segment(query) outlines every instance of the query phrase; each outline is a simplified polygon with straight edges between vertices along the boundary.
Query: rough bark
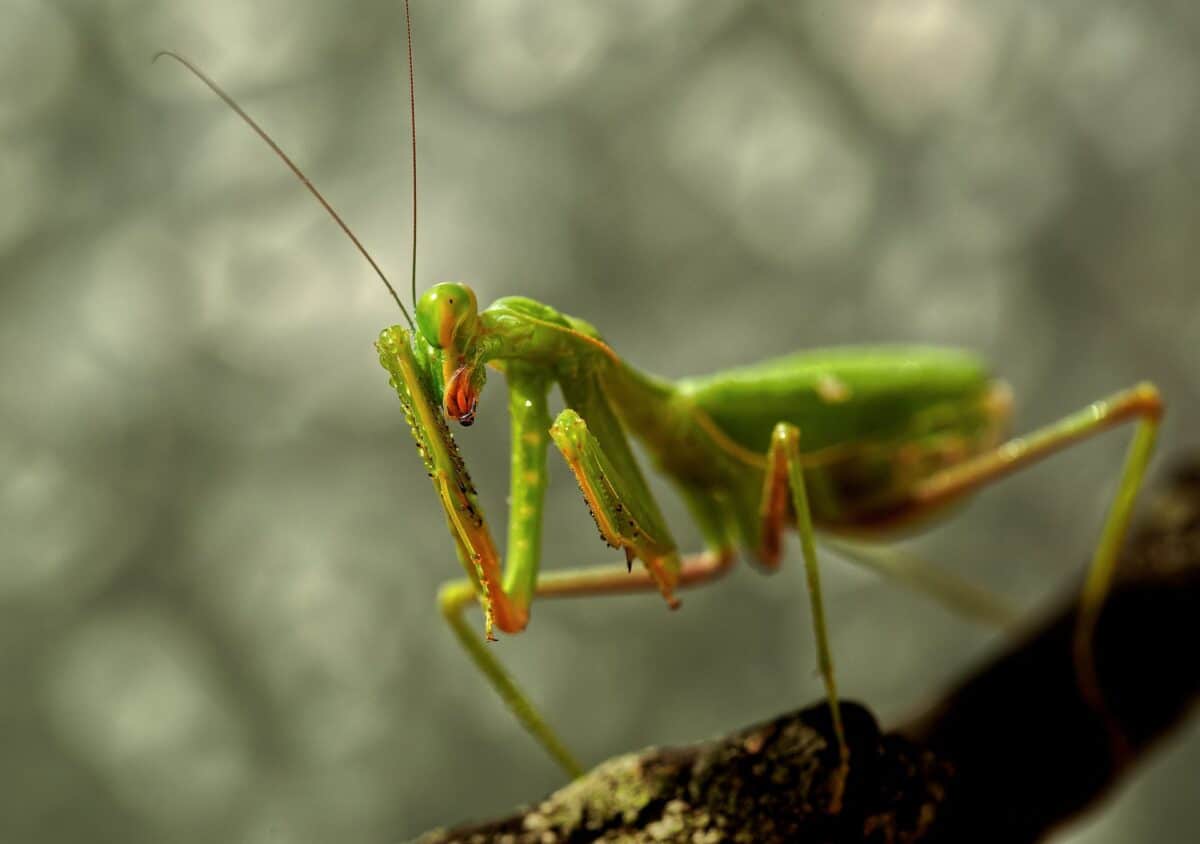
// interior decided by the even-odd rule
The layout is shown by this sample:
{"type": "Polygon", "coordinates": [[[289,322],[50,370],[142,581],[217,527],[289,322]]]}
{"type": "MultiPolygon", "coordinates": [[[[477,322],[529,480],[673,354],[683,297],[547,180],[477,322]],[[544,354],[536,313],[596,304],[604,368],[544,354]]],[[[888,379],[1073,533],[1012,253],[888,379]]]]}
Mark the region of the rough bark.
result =
{"type": "Polygon", "coordinates": [[[426,834],[422,842],[507,842],[773,842],[1034,842],[1099,798],[1190,710],[1200,688],[1200,662],[1190,650],[1200,635],[1200,458],[1181,469],[1154,500],[1123,555],[1120,577],[1102,615],[1096,634],[1097,672],[1107,705],[1126,742],[1117,750],[1108,726],[1080,696],[1070,650],[1076,608],[1071,601],[1037,630],[961,684],[920,719],[884,733],[867,710],[853,703],[843,704],[853,762],[842,812],[829,813],[830,779],[836,766],[827,708],[820,704],[712,741],[681,748],[651,749],[611,759],[536,805],[496,821],[426,834]]]}

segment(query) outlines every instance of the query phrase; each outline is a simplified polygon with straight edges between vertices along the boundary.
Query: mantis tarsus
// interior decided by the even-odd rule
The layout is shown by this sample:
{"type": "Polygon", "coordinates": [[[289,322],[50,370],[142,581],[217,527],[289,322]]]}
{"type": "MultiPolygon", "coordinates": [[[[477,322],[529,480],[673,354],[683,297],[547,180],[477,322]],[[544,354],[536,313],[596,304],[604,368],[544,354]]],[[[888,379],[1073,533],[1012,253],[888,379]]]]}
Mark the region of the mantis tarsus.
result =
{"type": "MultiPolygon", "coordinates": [[[[806,572],[818,663],[830,704],[842,781],[849,765],[821,594],[815,532],[873,537],[933,516],[989,483],[1102,430],[1130,421],[1137,422],[1116,495],[1088,570],[1075,642],[1080,688],[1103,713],[1091,651],[1092,632],[1112,580],[1116,559],[1154,443],[1163,405],[1153,384],[1138,384],[1023,437],[1004,440],[1012,411],[1009,389],[968,352],[924,347],[843,348],[813,351],[711,376],[673,382],[641,372],[619,357],[590,324],[527,298],[507,297],[480,311],[471,287],[454,283],[437,284],[417,300],[413,272],[414,324],[390,283],[383,279],[409,323],[384,329],[376,344],[440,501],[466,578],[446,584],[438,597],[440,609],[463,647],[524,726],[571,777],[583,768],[502,666],[485,640],[525,629],[533,599],[658,590],[670,607],[678,606],[675,589],[712,582],[728,569],[740,548],[774,569],[779,563],[783,529],[792,524],[799,533],[806,572]],[[488,365],[504,374],[508,387],[512,450],[507,548],[502,561],[447,422],[472,423],[488,365]],[[605,543],[624,552],[624,564],[539,575],[541,526],[551,441],[569,464],[605,543]],[[673,481],[705,538],[705,551],[682,556],[630,449],[630,435],[640,440],[660,470],[673,481]],[[463,612],[478,601],[484,613],[484,637],[470,628],[463,612]],[[567,406],[552,422],[547,395],[557,385],[567,406]]],[[[365,253],[338,215],[279,148],[220,88],[186,60],[168,52],[203,80],[265,139],[365,253]]],[[[840,803],[840,785],[834,785],[831,808],[840,803]]]]}

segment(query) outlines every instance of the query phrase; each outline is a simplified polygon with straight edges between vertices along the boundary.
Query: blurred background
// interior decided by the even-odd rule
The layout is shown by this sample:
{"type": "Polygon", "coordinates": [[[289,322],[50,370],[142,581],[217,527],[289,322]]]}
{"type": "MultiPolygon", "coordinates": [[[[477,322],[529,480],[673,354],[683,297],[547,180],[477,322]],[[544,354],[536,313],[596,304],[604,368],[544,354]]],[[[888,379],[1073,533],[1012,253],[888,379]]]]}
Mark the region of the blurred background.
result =
{"type": "MultiPolygon", "coordinates": [[[[537,799],[561,779],[456,648],[433,603],[437,584],[459,572],[443,521],[371,342],[399,314],[349,243],[250,131],[180,66],[148,59],[160,47],[190,55],[240,99],[325,191],[403,291],[408,287],[410,188],[403,8],[396,0],[208,0],[201,2],[0,0],[0,658],[3,662],[0,840],[18,842],[386,842],[537,799]]],[[[811,346],[896,340],[966,346],[988,357],[1017,391],[1019,428],[1042,424],[1141,378],[1156,380],[1170,402],[1157,471],[1197,443],[1200,237],[1200,7],[1186,2],[883,0],[784,3],[579,0],[414,1],[420,175],[419,287],[450,278],[473,284],[482,302],[522,293],[594,322],[620,354],[664,376],[697,374],[811,346]]],[[[746,566],[672,615],[652,596],[537,605],[528,633],[495,646],[587,761],[654,743],[691,742],[820,698],[795,543],[781,573],[764,578],[746,566]]],[[[911,548],[986,585],[1034,616],[1075,583],[1098,533],[1128,435],[1111,434],[997,486],[911,548]]],[[[914,713],[1001,644],[997,636],[827,555],[828,611],[842,688],[892,723],[914,713]]],[[[1071,843],[1195,841],[1200,724],[1178,733],[1106,805],[1054,839],[1071,843]]],[[[504,535],[508,435],[502,379],[496,376],[462,445],[498,536],[504,535]]],[[[610,560],[555,454],[545,540],[546,568],[610,560]]],[[[679,541],[691,548],[699,539],[670,488],[655,483],[679,541]]]]}

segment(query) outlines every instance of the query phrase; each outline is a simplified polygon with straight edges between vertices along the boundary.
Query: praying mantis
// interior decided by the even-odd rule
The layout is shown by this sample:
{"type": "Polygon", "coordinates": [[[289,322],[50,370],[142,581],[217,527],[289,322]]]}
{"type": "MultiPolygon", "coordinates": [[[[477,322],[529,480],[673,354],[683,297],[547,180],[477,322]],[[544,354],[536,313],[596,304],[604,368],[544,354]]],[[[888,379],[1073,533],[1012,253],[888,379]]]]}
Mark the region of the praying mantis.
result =
{"type": "MultiPolygon", "coordinates": [[[[1116,494],[1088,569],[1074,646],[1081,690],[1103,711],[1091,654],[1092,634],[1113,577],[1117,556],[1154,444],[1163,406],[1153,384],[1137,384],[1026,435],[1008,438],[1012,403],[1010,390],[971,352],[928,347],[851,347],[810,351],[706,377],[670,381],[639,370],[621,357],[588,322],[531,299],[507,296],[482,309],[468,284],[441,282],[417,298],[414,268],[412,315],[384,278],[407,323],[383,329],[375,345],[441,506],[464,577],[447,584],[438,595],[438,606],[461,646],[529,733],[570,777],[584,768],[500,661],[494,634],[524,631],[535,599],[657,591],[669,607],[678,607],[677,589],[712,584],[730,569],[738,552],[757,558],[768,570],[779,567],[784,529],[796,528],[805,569],[817,663],[828,697],[840,774],[829,804],[835,812],[852,764],[839,715],[838,691],[821,588],[816,533],[878,540],[926,524],[992,482],[1109,428],[1128,423],[1135,426],[1116,494]],[[512,463],[506,551],[501,555],[449,426],[473,424],[489,367],[504,376],[508,392],[512,463]],[[540,541],[551,443],[569,467],[603,541],[625,557],[615,566],[542,573],[540,541]],[[678,546],[630,446],[638,439],[656,466],[675,486],[704,538],[704,550],[686,555],[678,546]],[[464,616],[474,604],[484,613],[482,635],[464,616]],[[548,395],[559,389],[566,407],[552,419],[548,395]]],[[[199,70],[176,54],[166,54],[186,65],[244,118],[280,155],[366,255],[366,251],[311,183],[239,107],[199,70]]]]}

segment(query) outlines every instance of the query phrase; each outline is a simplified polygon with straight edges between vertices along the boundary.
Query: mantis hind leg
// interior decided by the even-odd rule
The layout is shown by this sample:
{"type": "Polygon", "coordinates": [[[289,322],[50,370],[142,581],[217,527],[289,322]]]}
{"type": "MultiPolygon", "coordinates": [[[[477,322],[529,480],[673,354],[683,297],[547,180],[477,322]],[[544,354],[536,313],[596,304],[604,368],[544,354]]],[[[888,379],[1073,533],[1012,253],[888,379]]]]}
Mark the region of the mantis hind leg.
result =
{"type": "Polygon", "coordinates": [[[800,538],[808,588],[819,670],[825,686],[838,753],[838,769],[833,781],[830,811],[834,813],[840,811],[845,784],[849,771],[849,751],[842,722],[833,661],[829,645],[816,551],[815,534],[800,459],[800,430],[793,425],[781,421],[774,429],[769,450],[760,514],[762,526],[760,556],[767,565],[775,568],[779,562],[781,534],[788,520],[790,506],[800,538]]]}
{"type": "Polygon", "coordinates": [[[1044,458],[1076,442],[1128,421],[1138,422],[1125,459],[1117,490],[1091,560],[1080,598],[1074,641],[1074,658],[1082,695],[1106,720],[1120,747],[1120,733],[1106,707],[1097,677],[1093,649],[1095,627],[1113,581],[1119,552],[1125,537],[1134,504],[1154,448],[1163,408],[1160,395],[1155,385],[1143,383],[1090,405],[1085,409],[928,478],[917,487],[899,515],[914,514],[948,504],[997,479],[1044,458]]]}
{"type": "MultiPolygon", "coordinates": [[[[475,585],[469,580],[462,579],[446,583],[438,593],[439,608],[460,644],[525,729],[573,780],[584,772],[583,767],[494,654],[492,643],[484,641],[465,619],[465,609],[478,601],[475,585]]],[[[542,574],[537,580],[535,596],[545,598],[579,597],[652,591],[660,588],[649,570],[631,572],[622,564],[542,574]]],[[[679,568],[678,586],[700,585],[718,577],[727,571],[733,560],[732,551],[704,552],[684,558],[679,568]]]]}

